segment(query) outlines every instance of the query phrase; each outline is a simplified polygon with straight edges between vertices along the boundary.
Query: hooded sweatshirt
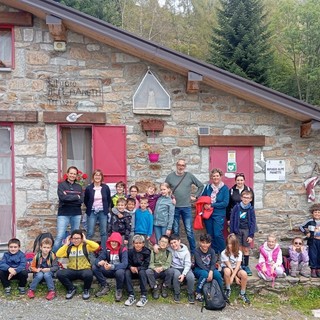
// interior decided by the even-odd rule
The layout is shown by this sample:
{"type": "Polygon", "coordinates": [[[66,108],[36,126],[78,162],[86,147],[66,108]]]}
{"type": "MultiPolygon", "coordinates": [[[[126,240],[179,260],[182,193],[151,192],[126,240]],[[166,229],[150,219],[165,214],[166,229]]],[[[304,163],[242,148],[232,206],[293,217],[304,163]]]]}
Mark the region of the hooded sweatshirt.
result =
{"type": "Polygon", "coordinates": [[[127,248],[122,246],[122,238],[121,234],[117,232],[113,232],[108,239],[106,245],[106,250],[103,250],[98,257],[95,262],[96,266],[99,267],[98,263],[102,260],[107,261],[110,265],[111,263],[111,270],[113,270],[126,269],[128,264],[128,253],[127,248]],[[113,249],[111,245],[111,242],[116,242],[118,243],[117,247],[113,249]]]}
{"type": "Polygon", "coordinates": [[[173,250],[170,246],[168,249],[172,254],[172,260],[171,267],[174,268],[179,269],[183,269],[182,273],[185,277],[191,268],[191,255],[189,250],[186,245],[182,244],[180,244],[180,248],[177,250],[173,250]]]}
{"type": "Polygon", "coordinates": [[[276,267],[282,266],[282,262],[283,260],[282,256],[282,252],[279,245],[280,244],[276,243],[275,247],[272,249],[268,247],[267,242],[265,242],[262,247],[263,247],[264,251],[267,255],[268,257],[268,261],[266,261],[262,253],[261,252],[261,248],[260,250],[259,263],[269,263],[273,261],[276,267]],[[273,258],[273,251],[276,250],[276,249],[279,250],[276,259],[273,258]],[[277,249],[278,248],[279,246],[279,249],[277,249]]]}

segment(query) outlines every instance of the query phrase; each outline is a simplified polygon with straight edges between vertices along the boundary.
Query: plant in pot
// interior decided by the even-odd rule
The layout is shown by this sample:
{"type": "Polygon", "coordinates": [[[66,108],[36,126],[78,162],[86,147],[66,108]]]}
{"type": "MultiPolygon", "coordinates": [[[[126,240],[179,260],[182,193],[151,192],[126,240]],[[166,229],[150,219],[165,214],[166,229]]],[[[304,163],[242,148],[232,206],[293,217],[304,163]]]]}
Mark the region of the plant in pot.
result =
{"type": "Polygon", "coordinates": [[[160,154],[160,149],[155,145],[146,145],[145,148],[146,149],[148,153],[149,161],[155,163],[153,162],[158,162],[160,154]]]}

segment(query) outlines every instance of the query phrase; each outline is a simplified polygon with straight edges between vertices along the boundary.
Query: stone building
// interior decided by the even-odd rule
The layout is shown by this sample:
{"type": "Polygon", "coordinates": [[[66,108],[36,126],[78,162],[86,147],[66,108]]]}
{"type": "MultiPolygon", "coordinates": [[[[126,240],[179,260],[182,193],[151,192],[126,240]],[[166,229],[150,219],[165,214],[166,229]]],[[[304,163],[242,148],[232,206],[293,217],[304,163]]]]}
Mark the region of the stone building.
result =
{"type": "MultiPolygon", "coordinates": [[[[141,185],[150,179],[160,184],[173,169],[177,159],[184,158],[188,164],[188,170],[204,182],[208,180],[210,168],[219,167],[225,172],[225,182],[232,186],[236,172],[245,172],[248,186],[253,186],[259,230],[256,243],[262,242],[269,231],[275,231],[284,239],[291,237],[296,226],[309,216],[307,199],[304,181],[313,175],[320,151],[320,143],[317,133],[320,109],[224,71],[210,65],[138,37],[94,18],[50,0],[0,0],[0,120],[0,169],[1,207],[0,242],[4,245],[11,236],[17,236],[22,240],[24,247],[28,247],[36,234],[45,229],[55,233],[57,205],[57,183],[69,165],[74,164],[89,175],[94,167],[103,169],[106,180],[112,186],[116,181],[123,180],[129,185],[136,183],[141,185]],[[160,157],[158,162],[149,162],[148,153],[149,148],[158,149],[160,157]]],[[[317,186],[314,192],[318,200],[317,186]]]]}

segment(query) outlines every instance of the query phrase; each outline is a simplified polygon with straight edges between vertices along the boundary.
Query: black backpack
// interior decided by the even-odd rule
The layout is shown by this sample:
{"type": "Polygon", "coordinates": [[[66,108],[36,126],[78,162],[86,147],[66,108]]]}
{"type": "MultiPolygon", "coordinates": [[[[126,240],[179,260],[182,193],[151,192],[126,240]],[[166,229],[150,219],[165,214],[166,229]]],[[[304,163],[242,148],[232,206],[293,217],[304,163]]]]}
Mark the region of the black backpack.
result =
{"type": "Polygon", "coordinates": [[[213,278],[212,282],[206,283],[204,285],[202,290],[203,290],[204,299],[203,304],[201,311],[202,312],[204,307],[208,310],[221,310],[225,308],[227,301],[227,300],[217,281],[213,278]]]}
{"type": "Polygon", "coordinates": [[[42,233],[38,235],[34,241],[33,248],[33,252],[36,253],[40,250],[40,245],[43,239],[48,238],[52,240],[52,246],[54,243],[54,239],[53,235],[49,232],[45,232],[47,233],[42,233]]]}

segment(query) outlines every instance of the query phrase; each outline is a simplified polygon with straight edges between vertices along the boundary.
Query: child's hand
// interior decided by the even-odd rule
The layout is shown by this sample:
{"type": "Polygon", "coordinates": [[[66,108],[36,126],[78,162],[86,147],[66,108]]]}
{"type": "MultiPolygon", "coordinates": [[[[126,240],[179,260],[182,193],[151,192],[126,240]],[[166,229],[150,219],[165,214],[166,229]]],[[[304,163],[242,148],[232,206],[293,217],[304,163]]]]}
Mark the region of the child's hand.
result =
{"type": "Polygon", "coordinates": [[[161,273],[163,270],[163,268],[161,267],[157,267],[153,270],[157,273],[161,273]]]}
{"type": "Polygon", "coordinates": [[[176,198],[174,197],[172,197],[172,203],[175,207],[176,203],[176,198]]]}
{"type": "Polygon", "coordinates": [[[208,274],[207,281],[207,282],[211,282],[213,278],[213,272],[211,269],[208,274]]]}
{"type": "Polygon", "coordinates": [[[182,274],[178,277],[178,281],[182,283],[184,280],[185,276],[182,274]]]}
{"type": "Polygon", "coordinates": [[[87,242],[85,241],[87,240],[85,234],[83,232],[82,234],[83,238],[83,242],[87,242]]]}
{"type": "Polygon", "coordinates": [[[70,245],[71,239],[71,235],[70,235],[66,238],[65,243],[65,245],[68,246],[70,245]]]}
{"type": "Polygon", "coordinates": [[[248,242],[246,243],[252,243],[253,239],[254,238],[248,237],[246,241],[248,242]]]}
{"type": "Polygon", "coordinates": [[[110,266],[112,265],[107,262],[105,262],[104,266],[105,270],[110,270],[112,266],[110,266]]]}
{"type": "Polygon", "coordinates": [[[267,271],[267,268],[265,264],[264,264],[262,268],[262,271],[265,272],[267,271]]]}
{"type": "Polygon", "coordinates": [[[166,230],[166,234],[169,238],[171,234],[171,230],[166,230]]]}
{"type": "Polygon", "coordinates": [[[41,271],[45,273],[50,272],[50,268],[42,268],[41,271]]]}
{"type": "Polygon", "coordinates": [[[98,262],[99,267],[100,266],[104,266],[106,263],[106,261],[102,260],[98,262]]]}
{"type": "Polygon", "coordinates": [[[138,274],[138,270],[137,267],[130,267],[131,272],[134,273],[138,274]]]}
{"type": "Polygon", "coordinates": [[[240,278],[236,276],[235,278],[236,284],[240,285],[241,283],[241,282],[240,278]]]}
{"type": "Polygon", "coordinates": [[[124,216],[123,214],[119,212],[118,214],[118,218],[122,219],[124,216]]]}
{"type": "Polygon", "coordinates": [[[10,267],[9,269],[8,267],[8,272],[13,276],[17,274],[16,270],[14,268],[10,267]]]}
{"type": "Polygon", "coordinates": [[[153,249],[154,253],[158,253],[159,251],[159,245],[157,244],[156,243],[153,247],[153,249]]]}

